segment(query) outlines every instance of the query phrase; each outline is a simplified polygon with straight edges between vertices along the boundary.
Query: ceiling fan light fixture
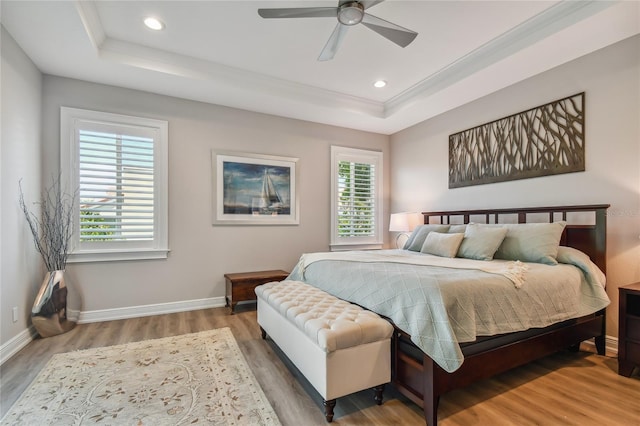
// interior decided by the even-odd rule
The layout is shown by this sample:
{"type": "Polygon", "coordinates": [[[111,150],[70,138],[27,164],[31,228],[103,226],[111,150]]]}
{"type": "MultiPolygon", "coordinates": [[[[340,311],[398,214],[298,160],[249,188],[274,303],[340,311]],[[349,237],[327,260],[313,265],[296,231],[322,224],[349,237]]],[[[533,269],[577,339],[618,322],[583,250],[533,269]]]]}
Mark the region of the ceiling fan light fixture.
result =
{"type": "Polygon", "coordinates": [[[378,88],[382,88],[386,86],[387,84],[388,83],[384,80],[378,80],[373,83],[374,88],[375,87],[378,88]]]}
{"type": "Polygon", "coordinates": [[[358,2],[351,2],[345,4],[339,8],[337,17],[339,22],[344,25],[351,26],[358,24],[361,22],[364,16],[364,7],[358,2]]]}
{"type": "Polygon", "coordinates": [[[375,32],[381,36],[401,47],[406,47],[415,39],[418,33],[367,13],[365,11],[385,0],[338,0],[338,7],[307,7],[258,9],[258,15],[265,19],[278,18],[337,18],[337,22],[332,33],[318,57],[318,61],[327,61],[333,59],[346,33],[350,27],[360,24],[375,32]]]}
{"type": "Polygon", "coordinates": [[[150,29],[158,31],[164,29],[165,26],[163,22],[162,22],[158,19],[154,17],[148,17],[144,19],[144,23],[146,27],[150,28],[150,29]]]}

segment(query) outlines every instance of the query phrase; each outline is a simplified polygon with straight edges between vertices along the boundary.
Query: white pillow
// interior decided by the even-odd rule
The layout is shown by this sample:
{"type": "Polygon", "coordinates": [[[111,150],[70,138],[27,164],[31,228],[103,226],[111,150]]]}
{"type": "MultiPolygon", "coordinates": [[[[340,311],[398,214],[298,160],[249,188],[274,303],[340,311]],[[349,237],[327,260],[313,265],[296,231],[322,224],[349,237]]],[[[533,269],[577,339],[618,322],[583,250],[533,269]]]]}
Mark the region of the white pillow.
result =
{"type": "Polygon", "coordinates": [[[424,224],[426,225],[421,225],[415,228],[407,242],[405,244],[403,248],[407,250],[419,252],[428,234],[432,232],[438,232],[445,233],[449,230],[449,225],[433,224],[424,224]]]}
{"type": "Polygon", "coordinates": [[[442,257],[447,257],[451,258],[455,257],[457,252],[464,237],[464,233],[447,233],[429,232],[420,251],[423,253],[430,254],[442,257]]]}
{"type": "Polygon", "coordinates": [[[457,254],[457,257],[479,260],[491,260],[503,241],[507,233],[507,228],[499,227],[489,227],[476,224],[468,224],[465,230],[464,237],[457,254]]]}
{"type": "Polygon", "coordinates": [[[465,233],[467,225],[465,224],[458,224],[454,225],[450,225],[450,227],[448,231],[448,233],[465,233]]]}
{"type": "MultiPolygon", "coordinates": [[[[515,260],[553,265],[558,263],[556,259],[562,234],[566,225],[565,221],[560,222],[546,223],[532,223],[514,224],[494,225],[507,228],[507,233],[502,243],[494,256],[496,259],[515,260]]],[[[491,225],[481,225],[484,226],[493,226],[491,225]]]]}

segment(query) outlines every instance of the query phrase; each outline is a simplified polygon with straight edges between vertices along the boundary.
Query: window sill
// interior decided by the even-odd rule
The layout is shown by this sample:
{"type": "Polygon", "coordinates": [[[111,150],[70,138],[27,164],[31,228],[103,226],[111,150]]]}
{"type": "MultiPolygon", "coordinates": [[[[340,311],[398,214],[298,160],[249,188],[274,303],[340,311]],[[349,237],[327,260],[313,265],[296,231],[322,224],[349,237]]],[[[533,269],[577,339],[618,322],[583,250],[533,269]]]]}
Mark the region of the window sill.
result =
{"type": "Polygon", "coordinates": [[[117,261],[142,260],[161,259],[166,259],[170,250],[168,249],[149,249],[147,250],[128,250],[106,251],[87,251],[75,253],[70,253],[66,263],[98,262],[117,261]]]}

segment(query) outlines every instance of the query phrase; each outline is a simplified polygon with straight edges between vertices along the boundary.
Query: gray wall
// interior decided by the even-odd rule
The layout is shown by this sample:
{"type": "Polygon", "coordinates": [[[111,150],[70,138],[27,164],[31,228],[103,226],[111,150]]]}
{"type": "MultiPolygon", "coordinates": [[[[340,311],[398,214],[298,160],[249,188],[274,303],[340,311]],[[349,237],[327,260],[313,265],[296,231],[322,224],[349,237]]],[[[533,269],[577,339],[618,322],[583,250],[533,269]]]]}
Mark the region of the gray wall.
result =
{"type": "Polygon", "coordinates": [[[380,150],[385,153],[385,219],[390,211],[533,205],[612,203],[609,218],[608,291],[613,301],[609,317],[609,334],[617,335],[617,287],[640,279],[640,60],[640,36],[627,40],[525,81],[389,137],[380,135],[282,118],[125,89],[50,76],[43,76],[2,28],[2,115],[0,241],[1,274],[0,303],[0,347],[27,331],[30,306],[44,271],[17,203],[19,179],[28,195],[39,194],[42,184],[59,171],[59,106],[69,106],[169,120],[169,220],[170,258],[165,260],[72,264],[67,267],[71,310],[86,312],[120,312],[123,308],[185,301],[221,299],[224,294],[224,272],[293,267],[300,253],[329,249],[330,161],[329,148],[331,144],[380,150]],[[448,134],[580,91],[586,91],[587,172],[451,190],[447,188],[448,134]],[[211,226],[212,184],[210,154],[211,149],[300,157],[300,226],[211,226]],[[19,307],[19,321],[11,322],[11,307],[19,307]],[[389,210],[389,194],[393,194],[389,210]]]}
{"type": "MultiPolygon", "coordinates": [[[[223,275],[227,273],[271,269],[291,270],[302,252],[329,250],[330,198],[330,148],[331,144],[380,150],[388,158],[389,136],[381,135],[255,113],[219,106],[46,75],[43,84],[43,129],[45,148],[46,170],[57,170],[59,162],[59,111],[62,106],[88,109],[167,120],[169,124],[169,241],[171,252],[167,260],[88,263],[68,264],[66,275],[71,294],[69,301],[71,309],[108,315],[119,308],[216,298],[221,302],[225,292],[223,275]],[[296,226],[211,226],[212,193],[211,150],[220,150],[256,153],[299,158],[299,173],[300,224],[296,226]]],[[[387,207],[383,217],[388,217],[387,207]]]]}
{"type": "Polygon", "coordinates": [[[608,293],[613,302],[609,309],[607,334],[617,336],[617,287],[640,280],[640,36],[636,36],[524,81],[395,134],[391,139],[392,200],[391,211],[415,211],[463,208],[506,207],[611,203],[608,219],[608,293]],[[582,91],[586,92],[586,172],[576,173],[448,190],[448,135],[582,91]]]}
{"type": "Polygon", "coordinates": [[[27,201],[37,201],[40,195],[43,176],[41,170],[42,149],[41,138],[41,97],[42,75],[4,28],[0,26],[1,60],[1,94],[0,173],[1,177],[0,190],[0,345],[14,338],[25,338],[24,334],[29,324],[29,316],[32,303],[43,276],[43,269],[39,254],[35,251],[30,232],[18,203],[19,195],[18,183],[22,179],[22,187],[27,201]],[[18,308],[18,321],[13,323],[12,312],[13,306],[18,308]]]}

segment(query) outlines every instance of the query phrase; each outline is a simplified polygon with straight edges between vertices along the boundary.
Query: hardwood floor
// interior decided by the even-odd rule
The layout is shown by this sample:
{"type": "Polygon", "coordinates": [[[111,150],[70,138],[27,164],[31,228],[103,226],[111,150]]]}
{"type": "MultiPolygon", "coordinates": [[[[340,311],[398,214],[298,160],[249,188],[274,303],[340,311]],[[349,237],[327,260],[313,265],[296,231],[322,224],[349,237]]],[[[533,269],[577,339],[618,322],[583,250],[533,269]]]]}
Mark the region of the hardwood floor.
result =
{"type": "MultiPolygon", "coordinates": [[[[440,399],[439,424],[443,426],[494,425],[640,425],[640,376],[637,369],[631,379],[617,375],[617,359],[586,352],[563,352],[445,395],[440,399]]],[[[4,414],[36,376],[53,354],[201,331],[221,327],[230,327],[250,366],[278,415],[283,425],[325,425],[321,398],[288,361],[284,360],[272,341],[261,339],[255,312],[250,305],[238,305],[236,315],[228,315],[228,309],[220,308],[148,317],[79,325],[69,333],[45,339],[37,339],[0,367],[0,417],[4,414]]],[[[396,392],[391,386],[387,386],[383,406],[375,405],[372,391],[365,391],[338,399],[333,425],[425,425],[421,409],[396,392]]]]}

